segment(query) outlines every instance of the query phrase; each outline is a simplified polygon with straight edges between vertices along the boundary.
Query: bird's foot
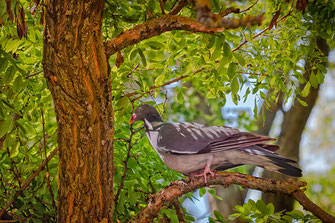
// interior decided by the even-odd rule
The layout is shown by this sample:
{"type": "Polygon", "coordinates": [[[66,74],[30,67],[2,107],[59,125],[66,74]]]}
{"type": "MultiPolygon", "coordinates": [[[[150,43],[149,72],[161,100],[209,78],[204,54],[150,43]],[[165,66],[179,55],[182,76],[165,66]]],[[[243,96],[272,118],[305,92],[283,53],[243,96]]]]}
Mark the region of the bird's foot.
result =
{"type": "Polygon", "coordinates": [[[210,173],[213,178],[215,176],[215,172],[211,170],[209,165],[206,165],[206,166],[203,172],[198,174],[193,175],[197,177],[200,176],[204,176],[205,182],[206,184],[207,182],[207,174],[210,173]]]}

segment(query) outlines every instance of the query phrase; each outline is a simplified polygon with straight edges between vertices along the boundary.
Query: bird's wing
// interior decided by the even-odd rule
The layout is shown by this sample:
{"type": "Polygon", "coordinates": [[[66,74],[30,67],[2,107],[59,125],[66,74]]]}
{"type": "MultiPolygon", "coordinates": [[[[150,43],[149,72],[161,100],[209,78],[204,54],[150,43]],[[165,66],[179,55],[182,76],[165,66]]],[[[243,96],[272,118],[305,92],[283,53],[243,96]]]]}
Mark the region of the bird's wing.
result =
{"type": "Polygon", "coordinates": [[[179,123],[166,123],[162,125],[159,129],[158,137],[157,142],[158,149],[164,152],[172,153],[177,154],[192,154],[203,153],[203,150],[207,148],[210,144],[219,141],[223,141],[234,135],[240,132],[236,129],[232,128],[223,126],[207,126],[196,123],[183,122],[179,123]]]}
{"type": "Polygon", "coordinates": [[[214,152],[219,152],[233,149],[249,147],[253,145],[259,145],[266,149],[274,151],[279,148],[274,145],[268,145],[264,147],[262,145],[266,142],[275,140],[269,137],[245,132],[241,132],[238,130],[230,127],[222,126],[207,126],[196,123],[182,122],[180,123],[167,123],[162,125],[158,131],[157,142],[157,149],[163,152],[178,154],[194,154],[214,152]]]}
{"type": "Polygon", "coordinates": [[[223,140],[218,140],[214,142],[209,143],[207,147],[203,149],[202,153],[203,152],[219,152],[232,149],[242,148],[246,148],[254,145],[258,145],[265,149],[272,151],[275,151],[279,149],[279,147],[275,145],[271,145],[263,144],[270,141],[276,140],[267,136],[259,135],[251,133],[245,132],[240,132],[238,133],[233,135],[223,140]]]}

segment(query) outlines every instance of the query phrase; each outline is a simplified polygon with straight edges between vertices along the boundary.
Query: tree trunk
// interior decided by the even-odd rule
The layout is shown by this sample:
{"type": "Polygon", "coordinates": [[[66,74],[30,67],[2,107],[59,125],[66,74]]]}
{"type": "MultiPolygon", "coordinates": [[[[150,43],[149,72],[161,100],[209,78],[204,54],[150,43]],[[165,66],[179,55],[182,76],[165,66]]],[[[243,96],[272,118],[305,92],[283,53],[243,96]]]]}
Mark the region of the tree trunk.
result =
{"type": "Polygon", "coordinates": [[[111,100],[111,84],[101,31],[104,6],[104,0],[78,1],[61,1],[51,0],[45,2],[45,21],[43,62],[44,72],[48,87],[52,93],[54,106],[57,116],[58,129],[59,167],[58,214],[57,218],[58,222],[112,222],[113,192],[113,112],[111,100]]]}
{"type": "MultiPolygon", "coordinates": [[[[310,94],[305,98],[301,98],[309,105],[305,107],[297,103],[293,106],[291,108],[288,112],[284,113],[284,119],[282,123],[280,136],[279,137],[278,144],[281,148],[279,151],[280,154],[293,159],[299,161],[299,146],[301,139],[302,134],[310,114],[316,102],[318,96],[319,88],[315,88],[311,87],[310,94]]],[[[270,202],[275,205],[276,211],[287,210],[293,210],[294,199],[282,196],[278,196],[273,194],[264,194],[263,198],[265,202],[270,202]]],[[[326,40],[319,37],[316,43],[317,47],[320,49],[324,56],[328,56],[329,51],[329,47],[326,40]]],[[[305,71],[304,76],[307,81],[309,81],[311,73],[312,72],[318,73],[316,69],[312,70],[310,60],[314,58],[309,58],[306,62],[305,67],[305,71]]],[[[265,178],[283,179],[287,178],[287,176],[276,174],[271,172],[265,171],[265,178]]],[[[305,87],[305,84],[299,87],[302,89],[305,87]]]]}

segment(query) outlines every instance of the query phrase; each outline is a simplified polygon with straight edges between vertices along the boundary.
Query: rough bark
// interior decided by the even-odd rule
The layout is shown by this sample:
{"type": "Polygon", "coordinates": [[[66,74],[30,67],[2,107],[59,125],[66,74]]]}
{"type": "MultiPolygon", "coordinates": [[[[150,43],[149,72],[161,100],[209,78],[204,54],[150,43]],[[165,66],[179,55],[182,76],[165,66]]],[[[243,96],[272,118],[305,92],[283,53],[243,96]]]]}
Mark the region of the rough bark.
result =
{"type": "Polygon", "coordinates": [[[104,0],[78,1],[61,1],[51,0],[45,2],[45,18],[44,41],[43,64],[44,72],[48,87],[52,94],[55,111],[57,116],[58,130],[59,162],[58,218],[58,222],[112,222],[113,192],[113,111],[111,101],[111,85],[101,30],[104,6],[104,0]]]}
{"type": "MultiPolygon", "coordinates": [[[[282,123],[280,137],[279,135],[278,144],[282,148],[278,151],[280,154],[293,159],[299,161],[299,146],[301,139],[302,134],[310,114],[316,102],[318,96],[319,88],[315,88],[311,87],[310,94],[305,98],[301,98],[309,105],[305,107],[297,103],[288,111],[284,113],[284,119],[282,123]]],[[[270,202],[275,205],[276,211],[284,210],[292,210],[294,201],[293,199],[280,196],[273,194],[265,194],[263,197],[265,202],[270,202]]],[[[317,46],[321,51],[324,56],[328,56],[329,51],[329,47],[326,40],[319,37],[316,43],[317,46]]],[[[311,63],[312,58],[309,58],[305,65],[305,69],[304,78],[308,81],[310,76],[312,72],[317,72],[317,69],[312,70],[311,63]]],[[[287,178],[286,176],[272,173],[265,171],[265,178],[269,177],[282,180],[287,178]]],[[[305,86],[305,84],[300,86],[302,90],[305,86]]]]}

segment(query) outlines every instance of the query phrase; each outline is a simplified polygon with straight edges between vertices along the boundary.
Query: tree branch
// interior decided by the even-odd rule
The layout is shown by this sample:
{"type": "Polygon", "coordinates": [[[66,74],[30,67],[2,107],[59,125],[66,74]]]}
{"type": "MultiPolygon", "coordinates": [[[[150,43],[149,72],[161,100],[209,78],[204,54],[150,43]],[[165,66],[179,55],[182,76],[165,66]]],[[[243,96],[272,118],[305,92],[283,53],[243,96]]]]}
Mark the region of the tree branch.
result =
{"type": "Polygon", "coordinates": [[[213,34],[216,29],[209,28],[206,26],[197,22],[195,19],[180,16],[172,15],[163,15],[160,17],[146,22],[138,25],[128,30],[111,40],[105,42],[105,49],[107,56],[109,56],[129,46],[137,43],[143,40],[148,39],[152,37],[157,36],[165,32],[175,30],[184,30],[194,32],[199,32],[213,34]]]}
{"type": "Polygon", "coordinates": [[[186,223],[186,220],[185,220],[182,206],[179,200],[177,199],[176,199],[171,202],[174,207],[176,211],[177,216],[179,223],[186,223]]]}
{"type": "Polygon", "coordinates": [[[270,193],[278,193],[289,196],[295,199],[308,211],[309,211],[319,218],[324,222],[335,222],[335,217],[327,213],[314,203],[304,194],[304,189],[302,187],[306,186],[305,182],[298,181],[291,179],[280,181],[269,179],[264,179],[250,176],[238,173],[222,172],[213,177],[211,176],[207,177],[207,183],[205,183],[203,177],[193,178],[188,182],[179,181],[174,184],[167,187],[154,195],[151,196],[148,204],[133,220],[133,222],[152,222],[153,218],[156,217],[160,210],[182,195],[200,188],[212,185],[221,185],[226,188],[232,184],[236,184],[242,186],[243,188],[247,188],[259,190],[270,193]]]}
{"type": "Polygon", "coordinates": [[[20,190],[15,193],[12,199],[13,200],[8,201],[6,205],[1,209],[0,214],[0,218],[10,206],[11,205],[12,205],[16,198],[28,187],[31,182],[45,167],[54,155],[57,153],[58,149],[59,148],[55,148],[51,153],[42,163],[38,169],[26,180],[20,190]]]}

